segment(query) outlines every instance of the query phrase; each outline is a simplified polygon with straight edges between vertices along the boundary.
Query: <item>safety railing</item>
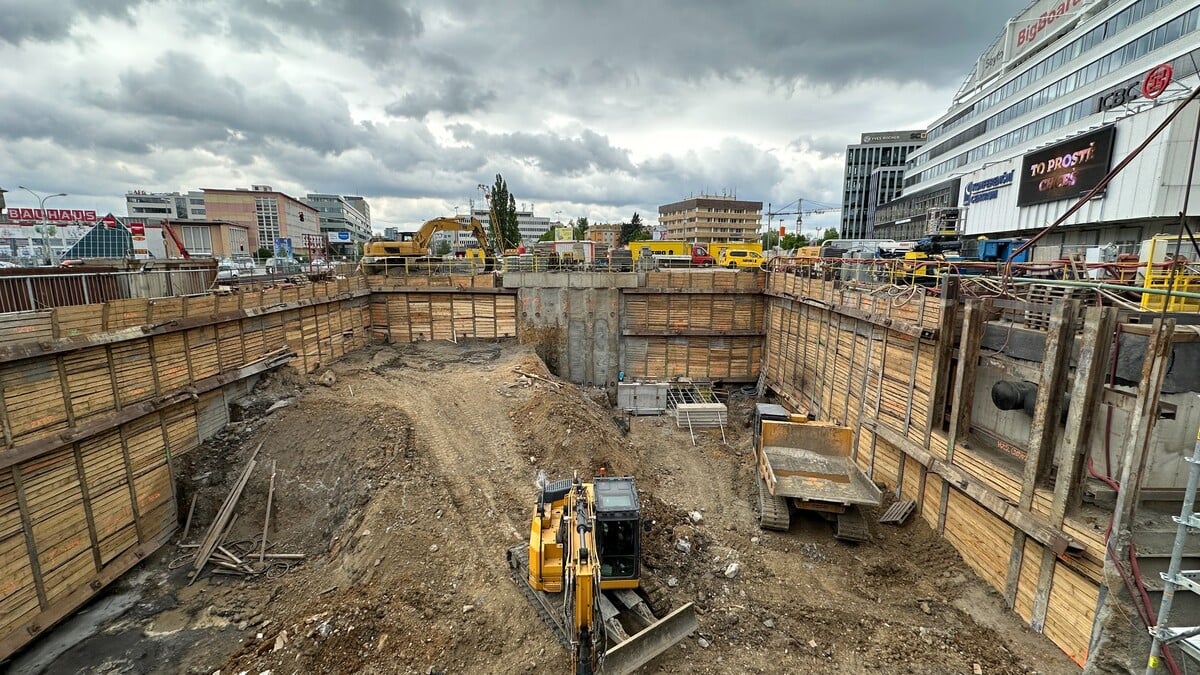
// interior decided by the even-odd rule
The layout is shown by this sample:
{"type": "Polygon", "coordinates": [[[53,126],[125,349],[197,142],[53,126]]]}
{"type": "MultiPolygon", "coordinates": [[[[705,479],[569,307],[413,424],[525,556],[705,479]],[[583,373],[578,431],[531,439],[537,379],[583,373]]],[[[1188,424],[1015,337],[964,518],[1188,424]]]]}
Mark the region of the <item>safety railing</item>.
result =
{"type": "Polygon", "coordinates": [[[185,270],[161,270],[32,274],[0,275],[0,312],[13,312],[39,310],[65,306],[101,303],[119,299],[167,297],[205,293],[210,289],[214,274],[212,269],[189,269],[185,270]]]}
{"type": "MultiPolygon", "coordinates": [[[[1052,288],[1075,290],[1074,298],[1092,293],[1100,300],[1133,311],[1160,311],[1166,302],[1168,311],[1200,312],[1200,265],[1184,262],[1147,263],[1134,260],[1115,262],[1086,262],[1075,259],[1014,263],[940,259],[775,257],[765,266],[769,272],[790,274],[801,278],[831,282],[848,287],[903,290],[912,293],[939,294],[943,279],[953,278],[958,281],[960,294],[982,297],[1025,297],[1034,291],[1052,288]]],[[[1067,296],[1065,290],[1051,297],[1067,296]]]]}

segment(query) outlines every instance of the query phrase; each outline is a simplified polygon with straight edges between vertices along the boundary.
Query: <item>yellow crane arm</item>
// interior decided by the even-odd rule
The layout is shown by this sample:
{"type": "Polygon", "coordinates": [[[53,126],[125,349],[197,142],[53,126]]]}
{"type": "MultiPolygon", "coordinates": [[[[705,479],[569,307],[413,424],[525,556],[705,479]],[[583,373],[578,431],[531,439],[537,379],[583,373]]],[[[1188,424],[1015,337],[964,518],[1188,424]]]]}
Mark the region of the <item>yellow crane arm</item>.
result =
{"type": "Polygon", "coordinates": [[[486,250],[488,246],[488,239],[485,228],[479,220],[472,217],[466,222],[451,217],[438,217],[425,222],[414,236],[413,241],[417,248],[424,250],[429,248],[432,242],[433,235],[438,232],[447,231],[470,231],[479,242],[480,246],[486,250]]]}

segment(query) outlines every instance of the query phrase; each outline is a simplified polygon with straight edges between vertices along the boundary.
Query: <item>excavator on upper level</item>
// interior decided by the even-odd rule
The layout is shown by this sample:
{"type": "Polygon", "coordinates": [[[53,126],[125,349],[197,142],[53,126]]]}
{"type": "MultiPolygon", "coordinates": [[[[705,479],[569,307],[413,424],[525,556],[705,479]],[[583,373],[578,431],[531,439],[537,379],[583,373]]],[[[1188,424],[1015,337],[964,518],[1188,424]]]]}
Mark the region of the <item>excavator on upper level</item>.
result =
{"type": "Polygon", "coordinates": [[[401,275],[415,273],[472,271],[489,272],[494,268],[495,259],[489,251],[489,238],[483,224],[476,218],[463,219],[447,217],[438,217],[425,222],[417,231],[401,233],[401,239],[397,241],[373,238],[365,244],[361,266],[365,274],[401,275]],[[468,248],[464,259],[445,260],[440,257],[432,255],[430,250],[434,234],[441,232],[460,232],[471,232],[479,244],[479,248],[468,248]]]}
{"type": "Polygon", "coordinates": [[[667,612],[665,594],[641,575],[641,536],[644,528],[633,478],[599,475],[584,483],[577,477],[542,484],[534,509],[529,542],[510,549],[507,555],[510,573],[563,646],[570,652],[574,675],[623,675],[635,671],[697,629],[697,618],[691,602],[658,619],[655,615],[667,612]]]}

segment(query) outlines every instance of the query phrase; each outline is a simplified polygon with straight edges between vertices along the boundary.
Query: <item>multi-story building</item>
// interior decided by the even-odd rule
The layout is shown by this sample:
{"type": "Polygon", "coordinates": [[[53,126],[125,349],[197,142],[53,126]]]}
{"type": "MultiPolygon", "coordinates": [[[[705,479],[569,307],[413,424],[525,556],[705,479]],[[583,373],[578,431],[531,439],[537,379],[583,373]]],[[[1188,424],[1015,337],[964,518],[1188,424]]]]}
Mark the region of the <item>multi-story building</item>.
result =
{"type": "Polygon", "coordinates": [[[365,242],[372,235],[368,203],[361,197],[347,197],[330,194],[309,194],[305,197],[304,201],[318,212],[321,231],[327,234],[334,234],[330,241],[344,241],[354,243],[365,242]],[[343,235],[339,237],[340,233],[348,233],[348,238],[343,235]]]}
{"type": "Polygon", "coordinates": [[[611,248],[615,248],[619,245],[622,227],[620,223],[614,224],[601,224],[591,225],[586,232],[587,239],[601,245],[611,248]]]}
{"type": "Polygon", "coordinates": [[[290,239],[293,251],[309,255],[324,250],[319,215],[314,208],[302,201],[264,185],[256,185],[248,189],[203,189],[207,219],[247,225],[251,250],[262,248],[273,248],[276,239],[290,239]]]}
{"type": "Polygon", "coordinates": [[[399,228],[393,227],[388,227],[383,230],[383,235],[385,239],[394,241],[399,240],[400,234],[399,228]]]}
{"type": "MultiPolygon", "coordinates": [[[[930,209],[959,211],[960,230],[967,236],[1020,236],[1051,224],[1100,183],[1119,159],[1130,155],[1175,110],[1177,102],[1200,84],[1200,9],[1195,2],[1164,0],[1036,0],[1008,23],[1000,37],[983,53],[946,113],[932,123],[924,146],[909,155],[902,196],[878,210],[876,235],[901,239],[927,232],[930,209]]],[[[1195,104],[1186,109],[1109,183],[1060,226],[1041,239],[1034,258],[1056,258],[1070,249],[1109,244],[1133,246],[1159,231],[1175,232],[1189,190],[1193,212],[1200,198],[1194,186],[1187,186],[1190,147],[1198,112],[1195,104]]]]}
{"type": "Polygon", "coordinates": [[[924,142],[926,132],[922,129],[865,133],[861,134],[859,144],[847,146],[846,152],[840,232],[843,239],[871,238],[871,215],[878,205],[890,200],[900,192],[900,182],[908,156],[924,142]]]}
{"type": "Polygon", "coordinates": [[[700,243],[753,241],[758,239],[761,222],[762,201],[737,200],[735,196],[717,195],[703,195],[659,207],[659,222],[666,228],[667,239],[700,243]]]}
{"type": "Polygon", "coordinates": [[[141,190],[134,190],[126,193],[125,197],[128,217],[149,221],[172,220],[205,220],[206,212],[203,191],[190,191],[186,193],[174,192],[151,193],[141,190]]]}
{"type": "MultiPolygon", "coordinates": [[[[547,217],[536,216],[532,209],[516,211],[521,239],[516,245],[531,246],[543,235],[551,229],[551,220],[547,217]]],[[[477,247],[478,243],[475,237],[469,232],[440,232],[435,234],[433,238],[433,246],[446,242],[454,251],[477,247]]],[[[470,216],[480,221],[488,233],[492,232],[490,222],[490,212],[486,209],[472,209],[470,216]]]]}

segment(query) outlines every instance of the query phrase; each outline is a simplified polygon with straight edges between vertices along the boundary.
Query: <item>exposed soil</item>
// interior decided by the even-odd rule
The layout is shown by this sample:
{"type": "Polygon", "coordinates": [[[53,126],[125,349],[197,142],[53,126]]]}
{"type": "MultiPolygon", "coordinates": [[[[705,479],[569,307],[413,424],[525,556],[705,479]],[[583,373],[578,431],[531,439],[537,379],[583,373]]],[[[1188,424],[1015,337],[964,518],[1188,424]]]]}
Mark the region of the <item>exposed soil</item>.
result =
{"type": "MultiPolygon", "coordinates": [[[[763,533],[755,524],[749,429],[737,426],[698,434],[697,444],[665,417],[627,419],[608,406],[601,393],[517,375],[514,369],[555,379],[531,348],[487,343],[426,343],[363,349],[334,364],[332,386],[318,386],[293,373],[277,376],[244,407],[247,418],[178,462],[182,514],[198,494],[190,542],[198,540],[257,444],[259,464],[239,505],[235,539],[260,537],[271,463],[278,465],[271,534],[272,551],[307,553],[304,563],[250,579],[206,575],[187,585],[186,550],[170,543],[107,595],[136,594],[139,601],[44,668],[14,662],[27,672],[418,673],[568,672],[568,658],[507,574],[505,550],[525,540],[539,469],[553,479],[599,469],[635,476],[652,530],[646,537],[645,565],[677,605],[693,600],[699,609],[699,632],[659,658],[649,671],[672,673],[882,672],[895,673],[1071,673],[1079,670],[1047,640],[1028,631],[950,547],[914,516],[902,529],[871,522],[872,542],[855,546],[836,542],[824,520],[801,518],[789,533],[763,533]],[[741,566],[735,579],[722,574],[731,561],[741,566]],[[260,418],[274,400],[292,402],[260,418]],[[691,544],[686,555],[675,548],[680,539],[691,544]]],[[[733,395],[731,419],[743,419],[753,400],[733,395]]]]}

